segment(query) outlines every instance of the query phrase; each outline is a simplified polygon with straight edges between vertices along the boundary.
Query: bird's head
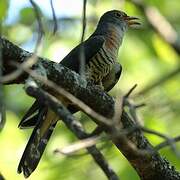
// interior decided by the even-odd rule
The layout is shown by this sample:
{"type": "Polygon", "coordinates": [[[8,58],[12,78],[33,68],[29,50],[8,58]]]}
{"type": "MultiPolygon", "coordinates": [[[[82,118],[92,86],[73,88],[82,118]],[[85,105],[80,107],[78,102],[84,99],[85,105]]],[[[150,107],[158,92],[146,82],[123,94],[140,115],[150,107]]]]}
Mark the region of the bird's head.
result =
{"type": "Polygon", "coordinates": [[[141,23],[137,22],[138,18],[130,16],[129,16],[125,13],[123,11],[115,10],[110,10],[112,11],[108,11],[102,15],[99,21],[99,24],[109,24],[117,26],[123,31],[125,31],[128,27],[132,27],[134,25],[141,25],[139,24],[141,23]]]}

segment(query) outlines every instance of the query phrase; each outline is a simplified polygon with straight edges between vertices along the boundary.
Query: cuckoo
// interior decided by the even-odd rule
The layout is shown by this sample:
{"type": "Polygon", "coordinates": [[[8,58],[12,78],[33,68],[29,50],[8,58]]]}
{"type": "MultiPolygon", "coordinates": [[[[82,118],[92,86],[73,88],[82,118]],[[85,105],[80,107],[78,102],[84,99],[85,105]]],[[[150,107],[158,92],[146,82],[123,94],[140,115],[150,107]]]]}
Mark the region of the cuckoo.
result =
{"type": "MultiPolygon", "coordinates": [[[[107,92],[112,89],[119,79],[121,74],[121,65],[117,62],[118,52],[119,48],[122,43],[123,38],[124,34],[128,28],[134,25],[139,24],[137,21],[138,18],[129,16],[125,13],[121,11],[117,10],[112,10],[107,12],[102,15],[95,30],[89,38],[74,48],[60,63],[65,66],[79,74],[81,67],[81,62],[80,55],[83,49],[84,57],[84,77],[88,80],[97,85],[103,88],[103,90],[107,92]]],[[[46,106],[36,100],[29,110],[27,112],[19,124],[19,128],[23,129],[25,128],[34,127],[33,131],[20,161],[18,168],[18,173],[24,172],[23,173],[25,177],[29,177],[36,168],[38,164],[46,146],[49,139],[58,120],[58,116],[50,109],[46,106]]],[[[71,105],[66,107],[73,113],[79,111],[71,105]]]]}

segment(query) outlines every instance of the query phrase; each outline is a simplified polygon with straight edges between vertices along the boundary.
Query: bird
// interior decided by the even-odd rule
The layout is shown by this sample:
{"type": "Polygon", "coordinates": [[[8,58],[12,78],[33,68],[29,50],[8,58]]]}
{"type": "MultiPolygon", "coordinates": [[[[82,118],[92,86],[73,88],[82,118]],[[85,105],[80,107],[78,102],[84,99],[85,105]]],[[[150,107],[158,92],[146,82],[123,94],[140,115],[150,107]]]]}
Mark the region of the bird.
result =
{"type": "MultiPolygon", "coordinates": [[[[122,71],[122,67],[118,62],[118,52],[123,40],[124,35],[128,28],[140,24],[137,17],[128,16],[125,12],[118,10],[111,10],[106,12],[101,16],[99,21],[95,30],[88,39],[78,45],[73,49],[70,52],[60,63],[62,65],[74,71],[79,74],[81,70],[81,60],[80,55],[83,49],[84,59],[84,71],[82,72],[85,78],[89,81],[98,86],[107,92],[111,90],[119,80],[122,71]]],[[[21,121],[19,125],[19,129],[34,128],[21,158],[18,168],[18,173],[23,172],[25,178],[29,177],[36,168],[37,167],[43,153],[50,137],[59,119],[57,115],[49,108],[37,100],[36,100],[31,107],[24,116],[21,121]]],[[[75,113],[79,109],[71,104],[66,104],[68,109],[71,113],[75,113]]],[[[53,95],[56,96],[60,99],[58,95],[53,95]]]]}

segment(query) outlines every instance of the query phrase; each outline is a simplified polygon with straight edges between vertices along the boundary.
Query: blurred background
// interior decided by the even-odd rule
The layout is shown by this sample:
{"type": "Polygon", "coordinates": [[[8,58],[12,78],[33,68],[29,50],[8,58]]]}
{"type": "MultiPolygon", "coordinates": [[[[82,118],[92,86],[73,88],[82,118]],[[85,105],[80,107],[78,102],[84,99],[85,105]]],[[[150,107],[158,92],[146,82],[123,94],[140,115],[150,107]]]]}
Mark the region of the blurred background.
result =
{"type": "MultiPolygon", "coordinates": [[[[85,35],[86,39],[92,33],[96,26],[98,20],[101,15],[108,10],[117,9],[125,11],[129,15],[139,17],[142,25],[138,28],[131,29],[127,32],[119,52],[119,61],[123,67],[123,72],[120,80],[110,94],[115,97],[125,94],[136,82],[138,86],[131,96],[135,103],[145,103],[146,106],[138,110],[138,115],[143,125],[172,137],[179,135],[180,131],[180,40],[180,5],[179,0],[146,0],[142,1],[138,0],[87,0],[87,23],[85,35]]],[[[58,62],[74,47],[80,42],[82,31],[82,20],[83,0],[53,0],[54,7],[58,24],[58,31],[53,36],[53,28],[54,24],[49,0],[34,0],[40,9],[45,34],[43,38],[43,47],[39,55],[58,62]]],[[[6,180],[19,180],[24,179],[22,175],[17,175],[17,167],[26,144],[32,129],[24,130],[20,130],[17,126],[23,115],[31,105],[34,99],[27,96],[23,89],[23,85],[10,85],[4,87],[4,99],[6,107],[6,117],[7,121],[4,128],[0,133],[0,171],[6,180]]],[[[89,155],[80,155],[84,152],[72,156],[56,155],[52,152],[57,148],[62,148],[74,142],[77,140],[71,132],[61,123],[59,123],[47,147],[43,157],[38,167],[29,179],[49,180],[64,179],[69,180],[80,179],[78,180],[107,179],[89,155]]],[[[36,44],[38,27],[33,8],[28,0],[0,0],[0,8],[1,34],[14,43],[27,50],[33,52],[36,44]]],[[[122,179],[129,180],[134,180],[139,179],[135,171],[119,151],[109,142],[103,142],[97,145],[102,148],[102,151],[112,167],[122,179]]],[[[176,155],[167,147],[160,151],[161,155],[169,161],[180,171],[180,161],[176,155]]],[[[85,114],[77,113],[76,116],[83,124],[89,132],[96,126],[92,122],[85,114]]],[[[145,134],[152,144],[156,145],[164,140],[154,135],[145,134]]],[[[180,150],[180,146],[177,142],[177,150],[180,150]]]]}

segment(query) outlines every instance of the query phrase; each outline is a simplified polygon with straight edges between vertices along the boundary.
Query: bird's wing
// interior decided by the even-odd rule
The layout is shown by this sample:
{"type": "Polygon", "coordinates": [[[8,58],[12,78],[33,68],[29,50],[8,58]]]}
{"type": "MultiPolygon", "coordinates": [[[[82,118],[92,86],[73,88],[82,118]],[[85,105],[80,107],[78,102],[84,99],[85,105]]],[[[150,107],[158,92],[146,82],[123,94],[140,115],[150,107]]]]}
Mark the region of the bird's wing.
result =
{"type": "Polygon", "coordinates": [[[109,91],[115,86],[119,79],[122,71],[122,67],[119,63],[115,63],[112,69],[109,74],[105,77],[104,77],[102,81],[104,88],[104,89],[107,93],[109,91]]]}
{"type": "Polygon", "coordinates": [[[88,63],[91,59],[102,47],[105,41],[106,40],[102,37],[104,36],[91,36],[91,37],[79,45],[74,48],[60,63],[61,64],[78,73],[79,73],[81,59],[81,53],[84,53],[84,56],[85,64],[89,64],[88,63]]]}

